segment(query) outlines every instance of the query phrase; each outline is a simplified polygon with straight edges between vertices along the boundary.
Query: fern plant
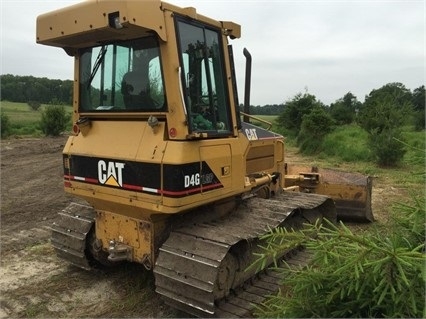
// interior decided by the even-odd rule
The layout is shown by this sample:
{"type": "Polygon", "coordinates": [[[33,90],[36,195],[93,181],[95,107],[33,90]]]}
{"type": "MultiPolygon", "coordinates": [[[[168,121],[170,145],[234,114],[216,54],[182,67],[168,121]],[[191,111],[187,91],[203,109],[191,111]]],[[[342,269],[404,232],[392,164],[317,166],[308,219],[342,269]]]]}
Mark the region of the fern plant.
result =
{"type": "Polygon", "coordinates": [[[279,294],[269,298],[255,311],[258,317],[385,317],[425,317],[425,285],[426,281],[424,232],[425,198],[414,198],[411,204],[400,204],[396,206],[391,227],[377,227],[362,234],[355,234],[342,223],[338,226],[327,222],[322,225],[310,225],[303,231],[293,232],[280,229],[272,231],[264,237],[266,243],[254,266],[261,267],[266,265],[264,261],[274,257],[277,250],[288,247],[289,242],[295,245],[302,244],[313,253],[313,260],[309,267],[302,269],[278,268],[283,274],[282,288],[279,294]],[[311,236],[314,231],[316,236],[311,236]]]}

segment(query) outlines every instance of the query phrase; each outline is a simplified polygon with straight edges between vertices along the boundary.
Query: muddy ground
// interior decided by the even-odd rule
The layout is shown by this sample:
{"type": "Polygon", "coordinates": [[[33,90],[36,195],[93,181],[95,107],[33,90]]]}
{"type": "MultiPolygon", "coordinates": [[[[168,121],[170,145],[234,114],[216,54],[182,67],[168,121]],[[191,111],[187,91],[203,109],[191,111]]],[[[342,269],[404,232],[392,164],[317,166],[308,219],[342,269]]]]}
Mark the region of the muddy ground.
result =
{"type": "MultiPolygon", "coordinates": [[[[56,217],[56,213],[68,205],[72,198],[63,192],[63,174],[61,160],[61,153],[67,137],[53,138],[7,139],[1,141],[1,257],[0,280],[0,318],[47,317],[66,318],[101,317],[114,318],[133,317],[181,317],[186,315],[175,311],[164,304],[154,293],[154,281],[152,273],[145,271],[142,266],[127,264],[111,270],[97,270],[90,272],[71,266],[56,258],[49,241],[50,232],[49,227],[56,217]]],[[[373,208],[380,206],[393,196],[391,188],[385,189],[379,185],[375,185],[373,196],[373,208]]]]}

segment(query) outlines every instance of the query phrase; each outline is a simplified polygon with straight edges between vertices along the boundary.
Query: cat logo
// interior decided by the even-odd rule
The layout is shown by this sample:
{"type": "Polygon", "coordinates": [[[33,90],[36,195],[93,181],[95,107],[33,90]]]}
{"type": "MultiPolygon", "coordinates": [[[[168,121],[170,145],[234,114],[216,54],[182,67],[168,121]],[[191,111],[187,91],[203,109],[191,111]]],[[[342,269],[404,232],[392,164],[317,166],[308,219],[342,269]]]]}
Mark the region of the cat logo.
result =
{"type": "Polygon", "coordinates": [[[98,179],[100,183],[111,186],[122,187],[123,185],[123,174],[122,174],[125,164],[118,162],[106,162],[103,160],[98,160],[98,179]]]}
{"type": "Polygon", "coordinates": [[[257,133],[255,128],[248,128],[250,129],[245,129],[245,133],[248,139],[248,140],[252,141],[254,140],[258,140],[258,138],[257,133]]]}

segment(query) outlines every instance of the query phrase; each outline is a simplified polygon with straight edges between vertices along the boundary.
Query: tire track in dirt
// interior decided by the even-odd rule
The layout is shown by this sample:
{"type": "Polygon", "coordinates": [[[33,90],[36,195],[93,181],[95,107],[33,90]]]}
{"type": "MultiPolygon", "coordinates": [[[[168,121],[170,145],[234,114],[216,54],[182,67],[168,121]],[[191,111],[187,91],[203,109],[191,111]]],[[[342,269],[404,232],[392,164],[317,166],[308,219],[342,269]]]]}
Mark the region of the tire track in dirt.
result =
{"type": "Polygon", "coordinates": [[[63,191],[62,153],[67,137],[56,138],[1,139],[1,237],[0,288],[0,318],[23,317],[55,317],[59,318],[96,317],[176,317],[177,313],[164,305],[155,295],[152,274],[146,271],[139,265],[124,264],[120,267],[104,271],[96,270],[90,272],[81,270],[65,263],[57,258],[49,242],[50,234],[49,227],[55,219],[58,212],[68,205],[73,199],[63,191]]]}

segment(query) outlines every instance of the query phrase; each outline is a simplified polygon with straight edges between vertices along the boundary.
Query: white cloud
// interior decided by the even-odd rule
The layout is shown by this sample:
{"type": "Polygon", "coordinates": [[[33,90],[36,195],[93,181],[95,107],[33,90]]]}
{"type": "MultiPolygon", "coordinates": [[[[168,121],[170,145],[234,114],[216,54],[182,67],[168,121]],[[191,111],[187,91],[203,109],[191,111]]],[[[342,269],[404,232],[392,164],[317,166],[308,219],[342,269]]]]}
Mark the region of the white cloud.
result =
{"type": "MultiPolygon", "coordinates": [[[[242,38],[233,41],[240,101],[243,102],[245,61],[241,51],[247,46],[253,57],[252,104],[257,105],[280,103],[308,87],[309,92],[325,103],[333,102],[350,90],[361,100],[372,90],[390,82],[402,82],[411,90],[425,83],[425,1],[399,1],[387,0],[367,1],[361,0],[343,1],[299,1],[195,0],[170,0],[175,5],[196,7],[198,12],[218,20],[230,20],[242,25],[242,38]]],[[[36,15],[80,1],[2,0],[1,27],[1,73],[24,75],[45,76],[50,78],[73,79],[73,61],[61,49],[42,46],[35,43],[36,15]]]]}

